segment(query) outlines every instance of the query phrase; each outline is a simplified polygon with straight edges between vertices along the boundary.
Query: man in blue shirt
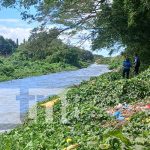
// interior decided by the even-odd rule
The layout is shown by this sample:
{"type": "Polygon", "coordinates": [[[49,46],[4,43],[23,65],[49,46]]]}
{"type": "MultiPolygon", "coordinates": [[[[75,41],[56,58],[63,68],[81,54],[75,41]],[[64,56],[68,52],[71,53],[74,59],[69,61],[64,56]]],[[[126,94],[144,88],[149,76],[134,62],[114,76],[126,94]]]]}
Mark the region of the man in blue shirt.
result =
{"type": "Polygon", "coordinates": [[[128,57],[127,56],[123,63],[123,78],[125,78],[125,75],[128,80],[130,71],[131,65],[131,63],[128,57]]]}
{"type": "Polygon", "coordinates": [[[139,71],[140,64],[140,60],[137,54],[135,54],[134,65],[134,69],[135,75],[138,75],[139,71]]]}

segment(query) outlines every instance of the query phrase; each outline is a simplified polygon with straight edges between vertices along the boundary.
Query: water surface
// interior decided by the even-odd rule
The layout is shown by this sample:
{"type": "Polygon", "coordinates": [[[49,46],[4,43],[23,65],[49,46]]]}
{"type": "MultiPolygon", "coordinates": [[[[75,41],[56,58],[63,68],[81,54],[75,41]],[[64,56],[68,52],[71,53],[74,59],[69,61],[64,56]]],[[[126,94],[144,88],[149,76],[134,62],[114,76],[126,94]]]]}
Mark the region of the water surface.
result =
{"type": "Polygon", "coordinates": [[[17,124],[21,124],[20,117],[20,116],[26,112],[33,105],[38,101],[42,101],[43,100],[48,96],[59,94],[65,89],[73,85],[77,85],[81,83],[84,80],[89,80],[90,78],[91,77],[98,76],[109,71],[107,65],[100,65],[95,64],[91,65],[87,68],[81,69],[74,71],[67,71],[45,75],[14,80],[3,82],[0,83],[0,131],[12,128],[17,124]]]}

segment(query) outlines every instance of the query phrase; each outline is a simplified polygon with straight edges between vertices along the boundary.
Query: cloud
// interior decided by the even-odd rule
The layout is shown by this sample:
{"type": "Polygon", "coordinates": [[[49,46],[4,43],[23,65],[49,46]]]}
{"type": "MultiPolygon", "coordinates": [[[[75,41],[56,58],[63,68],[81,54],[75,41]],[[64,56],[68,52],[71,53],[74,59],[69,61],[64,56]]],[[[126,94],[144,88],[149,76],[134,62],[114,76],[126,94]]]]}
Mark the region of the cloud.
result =
{"type": "MultiPolygon", "coordinates": [[[[0,25],[0,35],[4,36],[3,37],[12,39],[12,40],[16,41],[17,37],[19,39],[19,43],[22,43],[25,38],[27,40],[30,35],[30,30],[31,32],[32,28],[16,27],[9,27],[2,25],[0,25]]],[[[75,35],[71,36],[67,34],[61,34],[59,37],[64,43],[78,47],[83,48],[83,49],[91,51],[91,40],[84,40],[84,35],[85,37],[90,33],[87,31],[81,31],[75,35]]],[[[94,54],[99,54],[101,55],[108,56],[108,51],[107,49],[103,49],[100,51],[95,51],[94,54]]],[[[1,18],[0,20],[1,22],[1,18]]]]}
{"type": "Polygon", "coordinates": [[[1,22],[14,23],[16,23],[21,22],[17,19],[0,19],[0,23],[1,22]]]}
{"type": "Polygon", "coordinates": [[[15,41],[16,41],[17,37],[19,39],[19,43],[21,43],[24,39],[28,39],[29,35],[30,37],[30,32],[32,28],[22,28],[18,27],[14,28],[4,26],[0,26],[0,35],[1,35],[6,38],[9,38],[15,41]]]}

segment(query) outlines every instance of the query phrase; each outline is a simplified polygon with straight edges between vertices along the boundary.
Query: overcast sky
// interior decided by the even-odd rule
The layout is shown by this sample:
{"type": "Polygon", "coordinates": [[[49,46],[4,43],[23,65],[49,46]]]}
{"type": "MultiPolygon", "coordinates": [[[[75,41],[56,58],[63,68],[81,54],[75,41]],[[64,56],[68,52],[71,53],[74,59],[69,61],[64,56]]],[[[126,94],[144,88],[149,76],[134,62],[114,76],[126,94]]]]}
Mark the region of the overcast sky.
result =
{"type": "MultiPolygon", "coordinates": [[[[30,31],[39,24],[37,23],[35,23],[29,24],[21,19],[20,12],[18,10],[14,9],[10,9],[3,8],[5,9],[0,10],[0,35],[4,36],[6,38],[12,38],[15,42],[17,38],[19,39],[19,43],[20,43],[24,40],[22,39],[28,39],[28,38],[30,35],[30,31]]],[[[84,31],[79,34],[71,38],[69,38],[65,35],[61,35],[60,37],[64,42],[69,43],[73,45],[78,46],[87,50],[91,50],[91,41],[87,41],[83,43],[79,42],[79,41],[78,37],[84,35],[88,34],[88,32],[86,31],[84,31]]],[[[108,51],[106,50],[101,50],[103,51],[95,52],[93,53],[100,54],[106,56],[108,56],[108,51]]],[[[50,27],[53,27],[57,25],[55,25],[50,25],[50,27]]]]}

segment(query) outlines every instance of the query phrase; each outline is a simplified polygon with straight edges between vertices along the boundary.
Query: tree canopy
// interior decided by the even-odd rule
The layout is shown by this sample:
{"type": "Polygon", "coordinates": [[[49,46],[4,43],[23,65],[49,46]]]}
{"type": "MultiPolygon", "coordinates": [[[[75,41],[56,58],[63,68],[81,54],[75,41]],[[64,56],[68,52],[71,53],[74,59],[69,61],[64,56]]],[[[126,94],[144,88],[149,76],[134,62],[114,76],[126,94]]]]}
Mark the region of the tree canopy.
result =
{"type": "Polygon", "coordinates": [[[18,1],[12,0],[14,1],[1,0],[0,5],[6,7],[16,7],[28,9],[33,6],[37,9],[36,14],[29,14],[26,10],[22,12],[23,19],[27,19],[34,20],[41,22],[41,26],[44,27],[48,24],[53,22],[63,24],[67,27],[62,31],[69,29],[73,29],[77,30],[81,29],[92,30],[90,38],[92,38],[92,44],[93,50],[104,48],[109,48],[115,45],[116,43],[125,47],[127,47],[126,52],[133,55],[133,52],[138,52],[141,56],[145,57],[149,58],[150,54],[150,30],[149,26],[150,22],[150,1],[148,0],[88,0],[50,0],[52,1],[47,0],[41,1],[43,0],[31,0],[33,1],[25,0],[27,1],[21,0],[18,4],[18,1]]]}
{"type": "Polygon", "coordinates": [[[80,67],[81,64],[80,63],[88,62],[92,62],[94,58],[93,54],[89,51],[86,51],[77,47],[71,46],[63,43],[60,39],[56,38],[58,36],[59,32],[57,29],[53,29],[49,30],[44,30],[40,32],[38,32],[35,30],[32,31],[31,35],[27,41],[19,46],[17,50],[17,51],[19,55],[17,55],[17,59],[24,60],[29,60],[33,61],[40,60],[45,60],[50,63],[60,63],[70,64],[74,66],[80,67]]]}
{"type": "Polygon", "coordinates": [[[5,56],[9,55],[13,53],[17,47],[17,44],[13,41],[10,39],[6,39],[2,36],[0,36],[0,54],[4,56],[5,56]]]}

